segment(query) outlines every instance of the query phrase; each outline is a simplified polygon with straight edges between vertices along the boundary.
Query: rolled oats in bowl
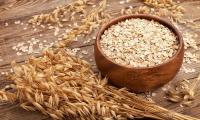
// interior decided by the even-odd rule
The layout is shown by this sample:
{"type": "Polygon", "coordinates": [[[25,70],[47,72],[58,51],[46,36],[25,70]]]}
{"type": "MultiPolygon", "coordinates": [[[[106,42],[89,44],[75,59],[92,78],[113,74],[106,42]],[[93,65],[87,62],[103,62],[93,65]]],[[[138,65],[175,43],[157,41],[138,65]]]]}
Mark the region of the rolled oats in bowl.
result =
{"type": "Polygon", "coordinates": [[[178,42],[175,34],[167,27],[155,21],[138,18],[131,18],[133,19],[128,19],[117,24],[113,25],[105,31],[103,35],[101,36],[100,45],[103,52],[105,56],[106,56],[113,61],[118,64],[133,67],[153,67],[153,66],[161,64],[169,59],[175,55],[177,51],[179,46],[179,42],[178,42]]]}

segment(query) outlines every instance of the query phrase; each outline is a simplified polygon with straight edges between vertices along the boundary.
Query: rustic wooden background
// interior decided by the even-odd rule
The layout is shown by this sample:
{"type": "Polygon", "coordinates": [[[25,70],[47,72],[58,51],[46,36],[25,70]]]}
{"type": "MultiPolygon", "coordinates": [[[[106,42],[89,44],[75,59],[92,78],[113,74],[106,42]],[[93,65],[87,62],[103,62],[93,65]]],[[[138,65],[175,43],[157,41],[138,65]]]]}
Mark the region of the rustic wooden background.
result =
{"type": "MultiPolygon", "coordinates": [[[[15,45],[20,42],[29,40],[34,37],[42,40],[46,39],[49,43],[54,41],[58,38],[53,35],[54,31],[47,29],[39,29],[35,31],[28,25],[27,30],[23,29],[29,18],[33,15],[47,12],[59,5],[66,4],[74,0],[0,0],[0,59],[3,59],[3,61],[0,61],[0,72],[4,72],[10,70],[10,61],[15,60],[18,62],[22,62],[30,55],[17,56],[15,51],[11,47],[15,45]],[[17,25],[13,23],[18,20],[22,21],[25,25],[17,25]],[[7,27],[5,27],[5,22],[9,23],[7,27]],[[40,36],[41,33],[44,36],[40,36]]],[[[29,112],[22,109],[16,104],[0,103],[0,120],[49,120],[50,118],[41,114],[37,112],[29,112]]],[[[153,101],[154,100],[160,105],[166,108],[185,114],[195,117],[200,118],[200,94],[197,94],[196,98],[193,104],[189,107],[182,107],[178,104],[171,103],[166,100],[164,92],[161,88],[153,91],[154,95],[152,97],[153,101]]],[[[185,18],[192,19],[200,19],[200,0],[180,0],[180,4],[182,4],[186,9],[186,13],[185,18]]],[[[84,50],[88,51],[88,54],[83,57],[90,62],[95,72],[98,71],[95,65],[93,57],[93,47],[94,39],[90,43],[84,44],[83,41],[85,40],[80,40],[74,44],[70,47],[75,48],[80,48],[84,50]]],[[[193,63],[191,64],[185,64],[185,66],[196,69],[196,72],[191,73],[187,74],[182,71],[181,70],[175,79],[164,87],[170,86],[175,82],[184,78],[192,80],[194,78],[200,73],[200,63],[193,63]]],[[[126,4],[120,5],[118,0],[109,0],[110,5],[108,12],[118,11],[125,6],[130,6],[130,4],[126,4]]],[[[0,74],[0,86],[1,88],[7,84],[8,84],[0,74]]],[[[135,2],[131,2],[131,5],[138,5],[142,4],[139,1],[135,0],[135,2]]],[[[191,31],[200,35],[199,30],[191,31]]],[[[93,36],[89,36],[84,39],[88,39],[93,38],[95,34],[93,36]]],[[[200,40],[197,39],[198,44],[200,44],[200,40]]],[[[186,29],[191,30],[187,26],[186,29]]],[[[200,24],[198,21],[195,23],[200,24]]]]}

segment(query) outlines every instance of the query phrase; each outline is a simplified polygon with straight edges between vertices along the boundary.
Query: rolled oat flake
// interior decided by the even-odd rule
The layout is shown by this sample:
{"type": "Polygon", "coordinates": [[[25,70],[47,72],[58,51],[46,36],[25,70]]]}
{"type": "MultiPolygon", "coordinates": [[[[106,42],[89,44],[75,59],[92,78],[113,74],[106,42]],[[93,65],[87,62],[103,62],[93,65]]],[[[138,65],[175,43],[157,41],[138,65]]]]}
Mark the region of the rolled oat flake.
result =
{"type": "Polygon", "coordinates": [[[104,33],[101,37],[100,43],[101,47],[102,50],[105,55],[113,61],[121,65],[129,66],[134,67],[150,67],[161,64],[162,63],[166,61],[170,58],[177,52],[179,43],[178,42],[174,33],[167,27],[157,22],[156,21],[137,18],[133,18],[135,19],[128,19],[112,26],[107,30],[104,33]]]}

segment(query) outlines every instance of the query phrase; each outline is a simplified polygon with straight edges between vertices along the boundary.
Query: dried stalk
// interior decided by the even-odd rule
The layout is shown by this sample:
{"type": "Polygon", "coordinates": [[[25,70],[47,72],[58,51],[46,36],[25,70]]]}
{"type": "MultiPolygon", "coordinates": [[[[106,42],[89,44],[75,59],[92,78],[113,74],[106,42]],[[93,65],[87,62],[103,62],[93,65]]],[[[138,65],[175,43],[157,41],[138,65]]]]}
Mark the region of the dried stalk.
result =
{"type": "Polygon", "coordinates": [[[172,0],[144,0],[144,2],[148,7],[153,8],[154,8],[154,10],[150,12],[152,14],[163,17],[168,17],[172,22],[176,22],[179,23],[184,24],[189,27],[195,29],[199,29],[200,27],[199,25],[195,23],[195,20],[190,20],[183,18],[185,10],[182,6],[172,0]]]}
{"type": "Polygon", "coordinates": [[[200,74],[195,80],[191,82],[187,80],[186,79],[176,84],[175,88],[171,89],[167,92],[167,99],[172,102],[179,103],[183,104],[181,105],[189,106],[191,104],[195,97],[196,91],[197,93],[197,88],[200,81],[200,74]]]}
{"type": "Polygon", "coordinates": [[[157,8],[163,8],[167,9],[172,12],[175,13],[179,12],[182,13],[184,12],[184,8],[183,7],[179,5],[175,2],[172,0],[144,0],[144,3],[149,6],[157,8]]]}
{"type": "Polygon", "coordinates": [[[37,25],[49,23],[57,23],[60,27],[64,26],[62,24],[62,22],[66,22],[74,19],[74,16],[79,13],[84,14],[86,13],[85,7],[86,9],[87,5],[92,4],[88,1],[90,0],[75,0],[77,1],[70,3],[72,4],[63,5],[59,7],[58,7],[51,12],[50,13],[35,15],[29,20],[29,24],[30,23],[34,25],[37,25]]]}
{"type": "MultiPolygon", "coordinates": [[[[109,86],[106,79],[102,80],[95,76],[87,62],[75,57],[71,56],[63,50],[59,51],[46,51],[43,56],[36,58],[32,57],[28,59],[24,65],[17,65],[16,63],[12,63],[14,73],[10,73],[10,79],[14,82],[15,86],[13,87],[14,92],[5,91],[5,90],[0,91],[0,100],[14,102],[19,102],[21,107],[27,110],[33,111],[36,110],[40,111],[44,114],[50,116],[54,119],[63,119],[65,115],[72,119],[87,119],[94,120],[117,119],[125,119],[137,117],[148,117],[160,119],[185,120],[197,120],[197,119],[170,111],[158,106],[154,103],[145,100],[136,96],[135,94],[131,93],[124,89],[119,89],[109,86]]],[[[62,47],[73,41],[76,36],[82,34],[89,32],[95,27],[104,22],[109,18],[109,15],[102,13],[106,6],[106,0],[103,0],[98,7],[91,12],[86,18],[82,20],[80,26],[74,28],[64,36],[63,40],[54,46],[57,47],[62,47]]],[[[31,23],[41,24],[42,23],[54,22],[60,24],[65,7],[57,9],[52,13],[35,17],[31,23]]]]}
{"type": "Polygon", "coordinates": [[[67,116],[72,119],[88,119],[93,120],[116,119],[125,119],[139,117],[149,117],[159,119],[186,120],[197,120],[197,119],[187,116],[170,111],[158,106],[154,103],[138,97],[133,93],[128,92],[126,89],[118,89],[114,87],[107,85],[107,80],[98,78],[92,71],[88,63],[78,58],[71,56],[63,50],[53,52],[50,50],[45,52],[44,51],[44,55],[38,58],[30,57],[26,62],[26,64],[20,65],[13,62],[12,65],[14,73],[11,73],[9,78],[15,85],[13,88],[15,92],[4,91],[6,90],[0,92],[0,99],[4,101],[19,102],[21,107],[27,110],[33,111],[37,110],[43,113],[43,114],[51,116],[54,119],[62,119],[67,116]]]}
{"type": "Polygon", "coordinates": [[[181,23],[184,12],[184,8],[176,3],[177,2],[173,2],[173,0],[143,0],[143,1],[145,5],[146,6],[142,6],[134,8],[133,7],[125,8],[121,10],[121,14],[151,14],[163,17],[168,17],[172,20],[174,21],[174,20],[181,23]]]}
{"type": "Polygon", "coordinates": [[[105,10],[106,6],[107,0],[102,0],[104,1],[101,1],[98,7],[91,11],[91,13],[90,13],[85,17],[87,18],[82,19],[81,24],[76,27],[75,27],[64,35],[63,40],[59,41],[56,45],[55,43],[55,47],[62,47],[66,46],[74,40],[77,36],[77,35],[84,34],[88,34],[92,32],[93,28],[97,28],[100,25],[104,23],[110,18],[109,14],[106,14],[102,12],[105,10]]]}

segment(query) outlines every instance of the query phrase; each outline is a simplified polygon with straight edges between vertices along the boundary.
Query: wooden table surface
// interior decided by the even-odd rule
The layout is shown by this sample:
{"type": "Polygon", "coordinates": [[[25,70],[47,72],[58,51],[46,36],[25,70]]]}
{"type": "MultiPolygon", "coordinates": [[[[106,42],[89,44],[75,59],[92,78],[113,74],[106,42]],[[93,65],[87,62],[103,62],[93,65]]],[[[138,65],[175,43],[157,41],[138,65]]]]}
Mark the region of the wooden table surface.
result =
{"type": "MultiPolygon", "coordinates": [[[[28,26],[26,31],[24,28],[26,24],[28,19],[33,15],[46,12],[51,10],[59,5],[67,4],[73,0],[0,0],[0,59],[3,59],[3,61],[0,61],[0,72],[4,72],[10,70],[10,61],[15,60],[18,62],[23,62],[29,55],[25,54],[21,56],[17,56],[15,51],[11,48],[15,45],[20,42],[29,40],[32,38],[36,38],[42,40],[46,40],[50,43],[56,40],[58,38],[53,35],[54,31],[47,29],[40,29],[34,30],[28,26]],[[22,25],[14,24],[14,22],[19,20],[25,24],[22,25]],[[7,27],[5,27],[5,23],[9,23],[7,27]]],[[[29,112],[22,109],[16,104],[0,103],[0,120],[46,120],[51,119],[47,116],[45,116],[37,112],[29,112]]],[[[165,93],[161,88],[153,91],[154,95],[152,98],[154,100],[160,105],[166,108],[188,115],[199,118],[200,120],[200,94],[197,94],[193,104],[189,107],[180,107],[180,104],[177,104],[169,102],[165,99],[165,93]]],[[[181,0],[181,4],[186,8],[185,18],[190,19],[200,19],[200,1],[196,0],[181,0]]],[[[88,51],[88,54],[84,55],[84,58],[90,62],[95,72],[98,72],[97,68],[96,68],[93,56],[93,48],[94,40],[86,44],[83,43],[84,40],[81,39],[71,45],[72,48],[82,48],[80,49],[88,51]]],[[[200,72],[200,63],[194,63],[190,64],[184,64],[184,66],[197,69],[196,72],[190,73],[185,73],[181,70],[173,81],[169,83],[163,87],[169,86],[181,79],[185,78],[191,80],[196,77],[200,72]]],[[[125,6],[138,5],[142,4],[139,1],[135,0],[135,2],[131,2],[130,4],[126,4],[120,5],[118,0],[109,0],[109,4],[111,5],[108,9],[109,12],[118,11],[125,6]]],[[[4,80],[3,75],[0,75],[0,86],[1,88],[9,83],[4,80]]],[[[196,33],[200,35],[199,30],[192,30],[186,27],[189,31],[196,33]]],[[[94,34],[85,38],[85,39],[89,39],[95,36],[95,32],[94,34]]],[[[199,45],[200,43],[200,39],[197,38],[196,40],[199,45]]]]}

